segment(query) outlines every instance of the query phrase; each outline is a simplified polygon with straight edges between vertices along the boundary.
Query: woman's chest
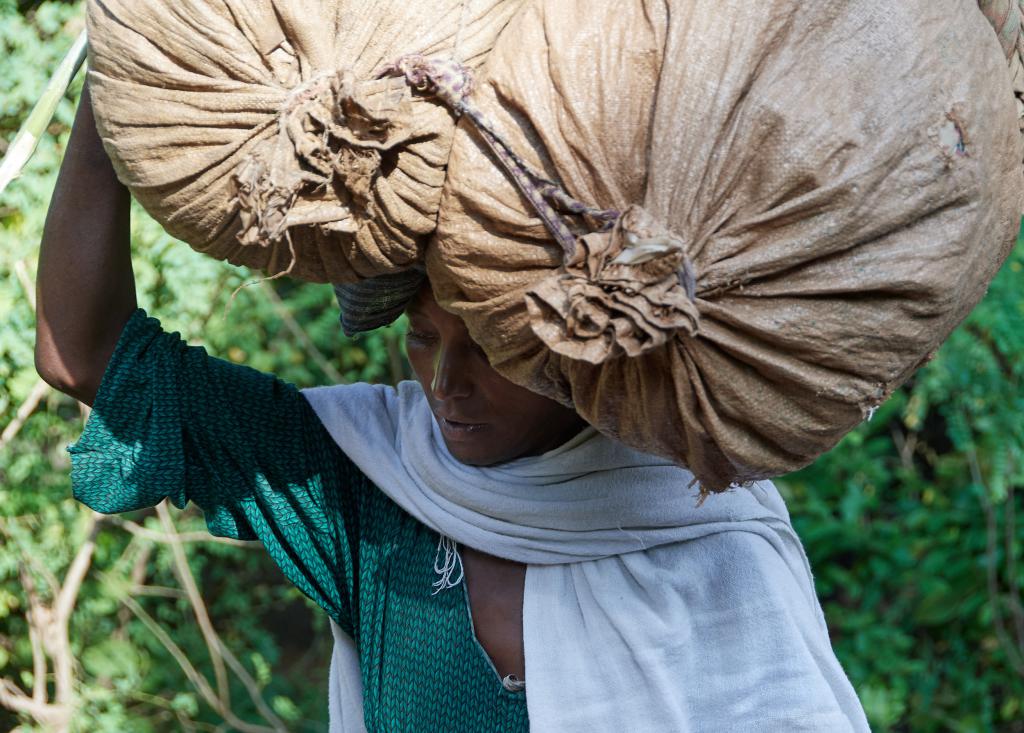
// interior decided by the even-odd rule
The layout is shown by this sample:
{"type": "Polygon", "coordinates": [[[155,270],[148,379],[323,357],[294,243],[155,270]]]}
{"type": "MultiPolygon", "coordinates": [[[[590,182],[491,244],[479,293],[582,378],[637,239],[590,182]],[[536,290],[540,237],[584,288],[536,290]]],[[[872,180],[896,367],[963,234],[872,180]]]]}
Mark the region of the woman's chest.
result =
{"type": "Polygon", "coordinates": [[[465,547],[460,551],[469,606],[476,638],[502,679],[526,680],[523,641],[523,602],[526,571],[526,565],[501,559],[465,547]]]}
{"type": "Polygon", "coordinates": [[[434,567],[443,565],[444,553],[438,553],[438,535],[419,526],[383,542],[360,548],[357,639],[364,690],[364,711],[369,730],[528,731],[525,693],[503,683],[503,676],[511,671],[522,677],[522,584],[520,579],[518,594],[508,589],[492,592],[493,586],[515,581],[517,568],[495,565],[487,558],[463,553],[469,584],[464,581],[439,591],[435,586],[439,576],[434,567]],[[510,603],[518,609],[507,610],[510,603]]]}

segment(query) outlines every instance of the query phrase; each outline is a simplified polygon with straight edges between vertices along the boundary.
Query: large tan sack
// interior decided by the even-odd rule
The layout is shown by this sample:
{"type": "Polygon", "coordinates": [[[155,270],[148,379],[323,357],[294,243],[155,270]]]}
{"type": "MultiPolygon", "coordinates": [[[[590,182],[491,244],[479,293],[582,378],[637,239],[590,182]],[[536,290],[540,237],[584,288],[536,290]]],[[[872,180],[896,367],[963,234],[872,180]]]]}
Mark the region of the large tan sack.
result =
{"type": "Polygon", "coordinates": [[[463,318],[496,367],[514,381],[574,405],[589,422],[630,444],[690,466],[706,489],[721,490],[732,481],[778,475],[806,465],[867,417],[934,351],[980,298],[1010,249],[1020,228],[1024,183],[1016,107],[1004,52],[975,0],[855,0],[829,3],[799,0],[529,0],[500,39],[471,101],[514,151],[585,203],[626,212],[613,231],[585,236],[565,271],[561,251],[465,116],[450,161],[437,238],[427,252],[429,276],[443,305],[463,318]],[[695,299],[687,298],[685,272],[695,273],[695,299]]]}
{"type": "Polygon", "coordinates": [[[89,0],[90,80],[98,126],[119,175],[140,202],[173,235],[215,257],[277,273],[292,267],[291,274],[308,280],[343,282],[393,271],[419,260],[425,237],[433,232],[455,121],[444,105],[412,93],[402,78],[375,79],[382,69],[407,53],[457,59],[472,67],[480,64],[522,0],[89,0]]]}
{"type": "Polygon", "coordinates": [[[1008,60],[1013,88],[1017,101],[1017,107],[1022,130],[1024,130],[1024,0],[978,0],[979,7],[996,30],[1001,45],[1008,60]]]}

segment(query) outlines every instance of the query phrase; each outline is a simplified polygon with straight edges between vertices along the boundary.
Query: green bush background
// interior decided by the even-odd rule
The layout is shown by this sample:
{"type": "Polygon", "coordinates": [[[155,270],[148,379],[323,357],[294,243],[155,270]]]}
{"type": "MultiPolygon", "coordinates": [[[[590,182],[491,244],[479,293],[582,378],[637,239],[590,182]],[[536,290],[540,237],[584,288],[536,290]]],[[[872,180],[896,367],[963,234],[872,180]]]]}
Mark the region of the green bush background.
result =
{"type": "MultiPolygon", "coordinates": [[[[810,557],[837,653],[878,731],[1024,731],[1024,649],[1022,487],[1024,483],[1024,302],[1021,245],[997,279],[987,298],[927,367],[865,424],[815,465],[779,482],[810,557]]],[[[33,690],[33,654],[28,631],[29,589],[48,605],[53,582],[60,587],[95,518],[70,498],[66,446],[80,434],[83,412],[74,401],[48,390],[23,424],[17,415],[39,386],[33,366],[34,315],[30,293],[42,223],[81,83],[78,78],[25,174],[0,197],[0,430],[16,421],[21,428],[0,449],[0,690],[33,690]]],[[[145,617],[153,619],[211,685],[217,675],[155,512],[140,512],[123,521],[101,520],[94,527],[95,550],[69,622],[76,709],[70,731],[237,731],[205,700],[145,617]]],[[[303,387],[343,380],[393,381],[405,376],[400,325],[357,340],[341,339],[330,288],[281,281],[244,288],[229,309],[228,295],[254,275],[198,256],[137,211],[132,228],[141,304],[166,324],[219,356],[268,370],[303,387]],[[295,336],[295,327],[310,337],[306,344],[295,336]]],[[[173,517],[213,626],[252,679],[252,695],[234,672],[227,675],[231,710],[241,721],[269,726],[253,698],[260,698],[288,731],[324,731],[326,675],[330,635],[323,616],[287,584],[259,549],[197,539],[201,518],[189,511],[173,517]]],[[[0,2],[0,155],[83,23],[78,2],[0,2]]],[[[0,705],[0,730],[45,731],[37,717],[0,705]]],[[[50,703],[56,690],[50,667],[44,692],[50,703]]]]}

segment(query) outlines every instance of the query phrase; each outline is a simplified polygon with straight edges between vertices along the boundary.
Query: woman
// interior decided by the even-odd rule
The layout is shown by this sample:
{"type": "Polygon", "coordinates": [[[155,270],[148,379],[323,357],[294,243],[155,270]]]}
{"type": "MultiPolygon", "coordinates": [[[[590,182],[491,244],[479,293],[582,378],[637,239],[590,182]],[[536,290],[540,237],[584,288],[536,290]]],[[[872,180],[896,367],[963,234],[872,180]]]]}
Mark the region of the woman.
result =
{"type": "Polygon", "coordinates": [[[700,506],[691,474],[660,459],[632,451],[590,430],[574,412],[510,383],[495,372],[459,320],[441,309],[425,286],[409,308],[408,353],[418,380],[393,389],[366,385],[309,390],[305,395],[271,376],[218,360],[187,346],[137,309],[128,241],[129,195],[119,184],[97,136],[86,88],[48,217],[39,265],[37,369],[50,384],[95,407],[84,434],[72,449],[74,495],[100,512],[131,511],[169,500],[200,505],[213,534],[260,540],[289,579],[330,614],[337,640],[330,691],[332,730],[540,731],[867,731],[865,716],[831,649],[807,563],[778,494],[768,482],[711,497],[700,506]]]}

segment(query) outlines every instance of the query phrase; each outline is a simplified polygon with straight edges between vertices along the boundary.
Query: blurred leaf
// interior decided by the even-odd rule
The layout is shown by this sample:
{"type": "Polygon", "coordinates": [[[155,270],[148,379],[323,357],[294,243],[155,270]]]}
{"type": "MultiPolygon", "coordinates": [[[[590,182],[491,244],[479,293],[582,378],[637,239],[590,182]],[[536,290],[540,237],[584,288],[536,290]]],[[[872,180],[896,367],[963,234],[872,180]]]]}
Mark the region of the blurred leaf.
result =
{"type": "Polygon", "coordinates": [[[139,659],[133,645],[127,641],[115,639],[109,639],[86,650],[81,657],[82,664],[86,671],[93,677],[133,681],[139,677],[139,659]]]}

